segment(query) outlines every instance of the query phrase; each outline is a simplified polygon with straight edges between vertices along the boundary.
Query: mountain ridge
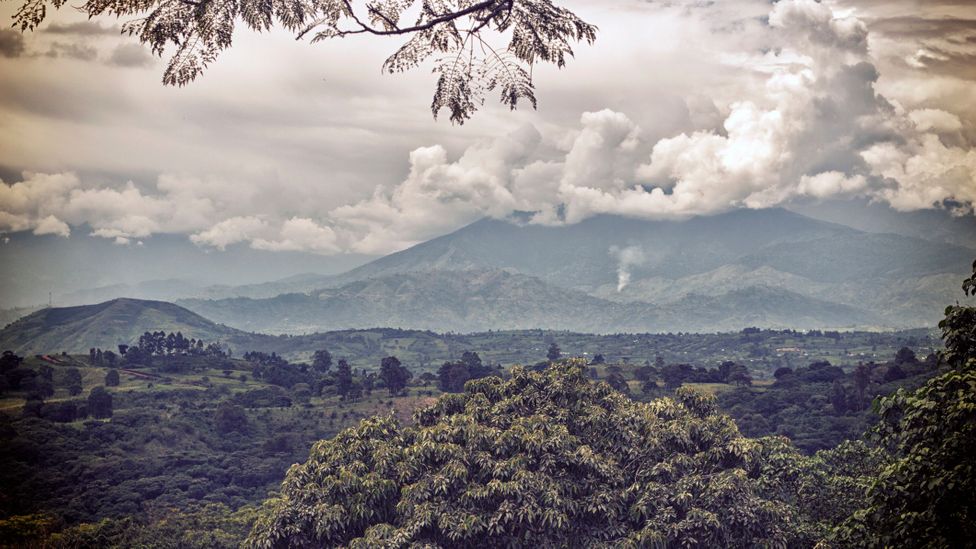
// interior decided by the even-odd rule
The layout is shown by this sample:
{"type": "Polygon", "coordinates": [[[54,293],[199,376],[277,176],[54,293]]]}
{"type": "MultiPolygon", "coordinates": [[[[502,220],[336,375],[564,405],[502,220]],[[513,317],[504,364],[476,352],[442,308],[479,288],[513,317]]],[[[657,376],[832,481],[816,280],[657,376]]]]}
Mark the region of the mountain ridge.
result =
{"type": "Polygon", "coordinates": [[[225,300],[180,300],[178,304],[214,320],[248,331],[295,334],[377,326],[462,332],[536,328],[597,333],[737,330],[752,325],[773,328],[853,328],[852,319],[865,326],[876,321],[869,314],[844,305],[808,298],[781,288],[752,287],[717,296],[693,294],[666,306],[640,302],[628,303],[613,302],[578,291],[549,284],[538,278],[503,270],[467,270],[454,271],[432,270],[364,279],[333,289],[325,289],[307,294],[290,294],[264,299],[237,298],[225,300]],[[742,303],[751,301],[752,307],[747,311],[742,303]]]}

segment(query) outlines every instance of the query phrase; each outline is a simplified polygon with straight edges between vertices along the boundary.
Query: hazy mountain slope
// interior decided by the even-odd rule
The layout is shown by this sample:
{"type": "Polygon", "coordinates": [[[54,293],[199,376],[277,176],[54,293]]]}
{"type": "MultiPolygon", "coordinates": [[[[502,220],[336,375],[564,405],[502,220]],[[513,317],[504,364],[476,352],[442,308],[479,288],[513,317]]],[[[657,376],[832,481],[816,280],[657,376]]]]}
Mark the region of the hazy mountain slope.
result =
{"type": "Polygon", "coordinates": [[[875,323],[872,315],[848,306],[805,297],[782,289],[756,287],[714,296],[691,295],[664,306],[640,302],[630,303],[613,302],[546,283],[536,278],[500,270],[469,270],[465,271],[433,271],[388,276],[354,282],[337,289],[327,289],[311,294],[289,294],[267,299],[183,300],[180,304],[209,318],[248,331],[297,334],[340,329],[382,326],[464,332],[498,329],[544,328],[604,333],[618,331],[697,331],[736,330],[746,326],[810,328],[817,327],[846,327],[875,323]]]}
{"type": "MultiPolygon", "coordinates": [[[[365,279],[434,270],[506,269],[539,278],[545,282],[619,303],[638,301],[666,308],[691,295],[720,296],[738,291],[737,298],[722,298],[742,304],[732,317],[745,319],[767,305],[743,300],[741,291],[753,288],[779,289],[811,299],[850,307],[859,312],[838,324],[896,328],[931,326],[958,292],[958,281],[965,276],[976,251],[946,242],[933,242],[903,235],[870,233],[814,219],[782,209],[761,210],[739,210],[720,215],[677,221],[650,221],[600,215],[571,226],[550,227],[515,224],[488,218],[439,238],[377,260],[324,282],[334,287],[365,279]]],[[[801,320],[804,311],[795,311],[798,323],[835,324],[844,319],[828,315],[815,322],[816,315],[801,320]]],[[[786,306],[782,295],[767,300],[786,306]]],[[[701,310],[697,318],[709,318],[701,310]]],[[[698,324],[716,329],[719,325],[698,324]]]]}
{"type": "Polygon", "coordinates": [[[218,285],[210,286],[191,296],[181,296],[181,298],[192,298],[221,299],[239,297],[245,297],[258,299],[267,298],[289,293],[305,293],[331,286],[337,275],[326,275],[311,273],[304,273],[277,280],[254,284],[232,286],[224,285],[218,285]]]}
{"type": "Polygon", "coordinates": [[[727,265],[711,271],[676,279],[656,277],[642,279],[631,283],[619,291],[616,283],[608,283],[596,289],[591,295],[612,301],[623,302],[641,301],[667,307],[689,296],[700,294],[705,290],[714,295],[723,295],[756,287],[784,290],[817,300],[849,305],[862,311],[872,311],[876,327],[903,328],[907,327],[934,326],[943,315],[945,306],[959,299],[960,275],[951,273],[933,274],[915,277],[889,278],[866,277],[835,283],[815,281],[799,275],[778,271],[770,267],[752,268],[740,265],[727,265]]]}
{"type": "Polygon", "coordinates": [[[632,265],[635,276],[659,276],[674,278],[709,271],[753,254],[767,246],[826,238],[838,239],[851,238],[861,233],[847,227],[815,220],[781,209],[739,210],[715,216],[693,218],[683,221],[651,221],[612,216],[597,216],[572,225],[553,227],[534,225],[518,225],[502,220],[484,219],[452,233],[376,260],[336,278],[337,283],[405,272],[428,270],[456,270],[474,268],[508,268],[563,286],[587,290],[617,279],[618,263],[613,254],[612,249],[639,248],[641,260],[632,265]]]}
{"type": "Polygon", "coordinates": [[[255,250],[243,244],[232,245],[221,251],[197,247],[185,235],[159,234],[125,245],[118,245],[108,239],[92,237],[90,227],[76,227],[69,238],[51,235],[34,235],[27,231],[6,234],[0,250],[0,308],[47,305],[50,291],[55,306],[78,303],[79,299],[65,297],[74,292],[101,288],[101,293],[83,298],[89,303],[117,297],[169,297],[197,295],[197,288],[216,284],[232,286],[265,282],[304,273],[335,274],[358,266],[374,257],[351,254],[326,256],[311,253],[255,250]],[[185,283],[171,288],[165,293],[139,293],[138,285],[150,281],[167,282],[171,279],[179,279],[185,283]],[[117,293],[106,287],[116,287],[117,293]]]}
{"type": "Polygon", "coordinates": [[[267,299],[236,298],[220,300],[183,300],[178,303],[209,318],[246,330],[270,333],[302,333],[338,329],[382,326],[445,331],[475,331],[493,327],[534,328],[569,322],[594,329],[602,322],[608,322],[606,302],[582,293],[549,285],[533,277],[496,270],[492,271],[435,271],[383,277],[354,282],[337,289],[325,289],[309,294],[287,294],[267,299]],[[580,316],[588,310],[588,319],[560,320],[564,315],[580,316]]]}
{"type": "Polygon", "coordinates": [[[129,284],[116,284],[88,289],[78,290],[60,295],[57,301],[60,306],[72,306],[101,303],[107,301],[120,298],[147,300],[169,301],[201,295],[206,286],[190,280],[182,279],[168,279],[166,280],[152,280],[129,284]]]}
{"type": "Polygon", "coordinates": [[[884,202],[871,202],[867,199],[855,199],[846,198],[833,200],[820,200],[807,203],[796,203],[790,206],[791,210],[813,218],[839,223],[864,231],[878,233],[891,233],[921,238],[926,240],[948,242],[976,249],[976,218],[973,214],[963,215],[958,211],[954,212],[949,209],[936,208],[911,211],[896,211],[884,202]]]}
{"type": "Polygon", "coordinates": [[[63,351],[84,352],[91,347],[114,349],[120,343],[131,343],[146,331],[161,330],[168,332],[181,331],[185,337],[213,341],[244,337],[239,331],[216,324],[179,306],[165,302],[128,299],[117,299],[95,305],[43,309],[26,316],[10,324],[0,332],[0,348],[26,354],[63,351]]]}
{"type": "Polygon", "coordinates": [[[6,326],[14,321],[40,309],[40,307],[25,307],[23,308],[0,309],[0,326],[6,326]]]}

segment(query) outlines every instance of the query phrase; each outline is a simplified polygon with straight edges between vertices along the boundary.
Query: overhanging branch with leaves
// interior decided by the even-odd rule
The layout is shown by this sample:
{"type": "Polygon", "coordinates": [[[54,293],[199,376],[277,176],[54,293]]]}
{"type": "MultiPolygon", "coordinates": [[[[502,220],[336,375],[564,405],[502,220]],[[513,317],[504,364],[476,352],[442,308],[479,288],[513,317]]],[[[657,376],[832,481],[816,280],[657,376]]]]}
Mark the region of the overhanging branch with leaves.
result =
{"type": "MultiPolygon", "coordinates": [[[[485,91],[499,91],[501,102],[514,110],[521,99],[537,106],[531,67],[540,60],[562,68],[573,53],[573,42],[594,43],[598,28],[549,0],[374,0],[362,3],[345,0],[88,0],[78,8],[92,18],[100,16],[133,17],[122,26],[123,33],[135,36],[158,56],[170,56],[163,77],[164,84],[182,86],[194,81],[231,44],[238,23],[258,32],[278,26],[295,33],[298,40],[314,32],[312,42],[355,35],[406,36],[410,38],[382,64],[384,72],[393,73],[413,69],[436,56],[433,72],[439,74],[431,107],[435,119],[442,109],[448,109],[452,122],[462,124],[483,104],[485,91]],[[401,21],[412,16],[408,24],[401,21]]],[[[48,6],[61,9],[67,0],[25,0],[13,16],[14,26],[24,31],[33,30],[46,19],[48,6]]]]}

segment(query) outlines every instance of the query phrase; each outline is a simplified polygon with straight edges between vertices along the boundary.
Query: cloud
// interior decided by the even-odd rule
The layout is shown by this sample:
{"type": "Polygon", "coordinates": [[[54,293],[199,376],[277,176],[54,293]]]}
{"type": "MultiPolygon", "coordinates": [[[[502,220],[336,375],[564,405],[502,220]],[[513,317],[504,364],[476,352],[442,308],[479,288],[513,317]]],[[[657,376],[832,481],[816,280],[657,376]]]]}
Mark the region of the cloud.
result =
{"type": "Polygon", "coordinates": [[[208,246],[223,250],[230,245],[251,240],[257,235],[265,232],[268,226],[266,222],[258,217],[246,216],[238,216],[221,221],[210,228],[190,236],[191,241],[200,246],[208,246]]]}
{"type": "Polygon", "coordinates": [[[78,21],[69,23],[53,22],[43,29],[43,32],[53,34],[87,36],[110,35],[118,35],[121,31],[116,25],[102,26],[99,22],[87,21],[78,21]]]}
{"type": "Polygon", "coordinates": [[[0,29],[0,56],[8,58],[16,58],[24,54],[25,48],[24,39],[22,33],[17,30],[11,29],[0,29]]]}
{"type": "Polygon", "coordinates": [[[344,233],[351,249],[360,253],[383,253],[402,248],[438,235],[485,215],[503,216],[526,204],[517,200],[508,185],[512,167],[523,163],[538,146],[541,136],[534,127],[524,126],[503,138],[483,141],[470,147],[454,162],[449,161],[447,151],[441,146],[418,148],[409,154],[410,169],[407,178],[392,189],[378,188],[370,198],[334,209],[329,215],[340,231],[344,233]]]}
{"type": "MultiPolygon", "coordinates": [[[[112,239],[139,239],[158,232],[188,234],[196,245],[221,249],[238,244],[279,251],[388,253],[434,237],[485,216],[504,218],[516,211],[533,212],[530,223],[563,225],[604,213],[660,220],[840,197],[862,197],[905,210],[945,206],[971,212],[974,199],[976,112],[972,82],[932,72],[930,54],[918,58],[925,67],[913,69],[904,59],[920,50],[961,60],[971,46],[965,39],[954,48],[934,30],[905,36],[912,49],[899,46],[877,17],[861,18],[858,11],[809,0],[743,1],[730,4],[697,3],[693,6],[630,4],[612,7],[617,24],[651,24],[660,36],[631,58],[614,55],[637,42],[613,35],[608,52],[579,51],[581,71],[548,83],[565,87],[563,100],[542,113],[490,111],[463,128],[445,129],[404,109],[390,84],[362,86],[341,75],[311,91],[270,87],[293,77],[274,66],[251,95],[236,93],[246,80],[206,81],[180,92],[137,89],[129,100],[85,95],[85,114],[100,122],[62,148],[65,165],[86,165],[82,173],[143,170],[162,174],[155,181],[137,177],[77,177],[74,173],[26,174],[21,182],[0,187],[0,230],[32,230],[50,215],[71,227],[90,226],[92,235],[112,239]],[[108,147],[102,137],[117,127],[126,128],[108,147]],[[152,105],[130,117],[124,107],[152,105]],[[169,173],[163,164],[179,164],[185,173],[169,173]],[[619,66],[640,67],[620,79],[619,66]]],[[[40,143],[85,121],[60,111],[22,108],[61,125],[38,132],[0,149],[25,151],[19,143],[40,143]]],[[[46,60],[72,71],[84,69],[135,81],[142,72],[46,60]]],[[[0,88],[0,96],[30,102],[49,85],[0,88]]],[[[49,79],[54,89],[40,100],[59,105],[72,86],[49,79]]],[[[249,67],[256,50],[245,45],[237,67],[249,67]]],[[[969,36],[965,24],[947,27],[956,41],[969,36]]],[[[626,268],[617,281],[626,286],[626,268]]]]}
{"type": "Polygon", "coordinates": [[[879,143],[861,153],[873,173],[891,183],[876,194],[897,210],[907,211],[937,207],[949,202],[954,203],[953,209],[958,213],[972,214],[976,198],[976,150],[945,146],[936,134],[922,134],[904,143],[890,142],[879,143]]]}
{"type": "Polygon", "coordinates": [[[68,225],[54,216],[50,215],[38,221],[32,233],[38,235],[46,235],[51,234],[67,238],[70,234],[70,229],[68,225]]]}
{"type": "Polygon", "coordinates": [[[44,174],[24,173],[24,181],[8,184],[0,182],[0,231],[23,231],[37,228],[44,220],[61,213],[67,200],[68,193],[80,185],[79,179],[73,174],[44,174]]]}
{"type": "Polygon", "coordinates": [[[93,46],[86,44],[77,44],[75,43],[67,44],[59,42],[53,42],[45,55],[51,58],[56,58],[63,57],[88,62],[97,60],[98,55],[98,50],[93,46]]]}
{"type": "Polygon", "coordinates": [[[919,131],[924,132],[932,131],[937,132],[956,132],[963,129],[963,125],[960,119],[957,115],[938,109],[920,109],[909,112],[909,117],[919,131]]]}
{"type": "Polygon", "coordinates": [[[256,249],[275,251],[305,251],[329,255],[339,252],[340,248],[337,244],[337,236],[331,228],[321,226],[311,219],[294,217],[284,222],[281,228],[279,237],[273,240],[259,239],[253,240],[251,246],[256,249]]]}
{"type": "Polygon", "coordinates": [[[812,176],[805,175],[801,177],[798,193],[822,199],[856,194],[866,189],[868,180],[862,175],[848,176],[842,173],[834,171],[828,171],[812,176]]]}
{"type": "Polygon", "coordinates": [[[108,64],[124,67],[148,67],[155,64],[155,60],[146,48],[140,44],[130,43],[125,43],[117,46],[113,49],[108,59],[108,64]]]}

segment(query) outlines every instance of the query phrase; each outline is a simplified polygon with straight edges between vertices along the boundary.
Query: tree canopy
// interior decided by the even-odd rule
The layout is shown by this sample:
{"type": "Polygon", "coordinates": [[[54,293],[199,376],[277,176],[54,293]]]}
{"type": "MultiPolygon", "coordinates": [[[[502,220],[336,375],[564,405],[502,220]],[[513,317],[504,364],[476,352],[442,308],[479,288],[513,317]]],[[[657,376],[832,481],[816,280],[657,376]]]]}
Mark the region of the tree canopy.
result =
{"type": "MultiPolygon", "coordinates": [[[[880,399],[875,406],[882,419],[876,430],[878,444],[891,455],[869,487],[867,505],[852,516],[841,531],[847,542],[854,545],[876,547],[971,547],[976,536],[976,465],[973,461],[976,448],[976,307],[956,305],[947,308],[945,318],[940,324],[945,345],[939,361],[949,370],[931,379],[916,391],[899,390],[889,397],[880,399]]],[[[968,296],[976,295],[976,261],[972,276],[963,282],[963,291],[968,296]]]]}
{"type": "Polygon", "coordinates": [[[415,425],[404,427],[391,416],[371,418],[329,440],[314,444],[308,462],[291,467],[278,496],[268,501],[247,542],[250,547],[379,546],[632,546],[687,544],[733,547],[809,545],[817,515],[800,513],[809,506],[796,496],[797,468],[806,461],[783,438],[743,439],[731,419],[717,413],[712,399],[687,390],[651,403],[636,403],[603,383],[589,383],[582,360],[554,364],[541,373],[516,367],[508,381],[493,377],[467,382],[464,393],[442,396],[436,404],[415,413],[415,425]]]}
{"type": "MultiPolygon", "coordinates": [[[[435,118],[442,109],[447,109],[453,123],[463,124],[483,102],[487,91],[497,93],[502,103],[514,110],[521,99],[537,106],[531,66],[538,62],[552,63],[561,68],[573,54],[572,42],[595,42],[597,28],[549,0],[368,0],[362,3],[347,0],[86,0],[78,7],[90,17],[111,16],[133,18],[123,25],[122,32],[136,37],[158,56],[171,55],[163,76],[163,84],[183,86],[194,80],[232,44],[235,28],[241,24],[254,31],[266,31],[277,25],[297,35],[298,40],[310,34],[313,42],[359,34],[409,37],[382,65],[383,72],[394,73],[411,70],[432,59],[437,78],[431,109],[435,118]]],[[[68,0],[23,0],[13,17],[15,27],[32,31],[46,18],[48,7],[61,8],[68,0]]]]}

